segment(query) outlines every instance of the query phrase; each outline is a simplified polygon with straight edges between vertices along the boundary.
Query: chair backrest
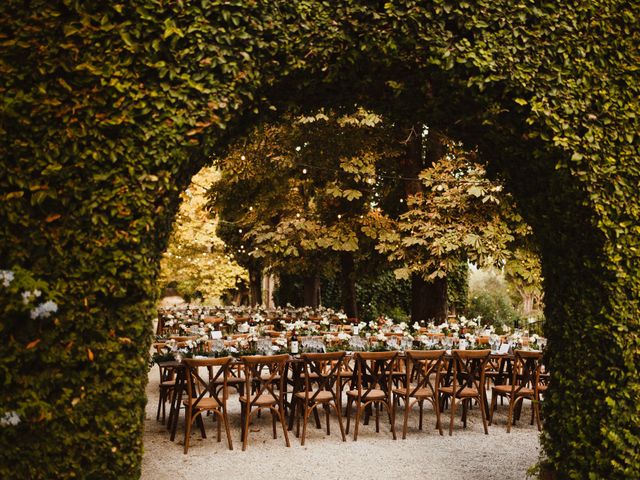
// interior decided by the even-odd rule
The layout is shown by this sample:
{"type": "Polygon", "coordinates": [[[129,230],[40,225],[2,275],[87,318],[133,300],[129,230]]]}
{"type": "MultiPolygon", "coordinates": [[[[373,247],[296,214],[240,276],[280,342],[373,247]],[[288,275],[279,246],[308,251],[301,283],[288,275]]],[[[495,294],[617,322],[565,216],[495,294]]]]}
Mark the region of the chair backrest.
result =
{"type": "Polygon", "coordinates": [[[386,392],[390,392],[394,363],[399,353],[395,351],[389,352],[358,352],[355,354],[356,362],[356,374],[358,395],[365,400],[367,396],[373,389],[380,389],[386,392]]]}
{"type": "Polygon", "coordinates": [[[414,395],[419,389],[428,389],[433,393],[434,397],[437,391],[437,387],[440,383],[441,367],[445,354],[445,350],[420,351],[421,350],[409,350],[405,352],[407,365],[407,387],[406,396],[414,395]],[[435,380],[433,383],[431,378],[435,373],[435,380]]]}
{"type": "Polygon", "coordinates": [[[453,387],[456,394],[464,388],[475,388],[480,392],[484,390],[485,369],[491,353],[489,348],[484,350],[452,350],[454,364],[453,387]],[[456,390],[456,384],[458,384],[458,388],[456,390]]]}
{"type": "Polygon", "coordinates": [[[270,394],[280,402],[284,400],[284,394],[285,370],[287,362],[290,358],[288,354],[282,354],[278,355],[259,355],[245,356],[241,357],[244,366],[245,374],[245,394],[247,397],[249,407],[253,406],[259,397],[264,394],[270,394]]]}
{"type": "Polygon", "coordinates": [[[303,353],[301,356],[304,362],[305,380],[305,397],[308,402],[314,402],[321,391],[328,391],[333,392],[336,384],[340,385],[339,379],[343,364],[345,352],[332,352],[328,353],[303,353]],[[311,391],[311,380],[318,385],[317,390],[311,391]],[[312,374],[317,375],[312,379],[312,374]]]}
{"type": "Polygon", "coordinates": [[[188,399],[192,408],[197,406],[200,401],[208,394],[216,397],[214,383],[222,378],[223,388],[223,400],[227,400],[227,381],[230,363],[233,361],[233,357],[229,357],[198,359],[192,358],[186,358],[182,360],[186,370],[186,386],[188,399]],[[201,366],[207,368],[209,378],[206,380],[202,378],[199,370],[201,366]],[[214,371],[214,367],[220,367],[214,371]]]}
{"type": "Polygon", "coordinates": [[[512,385],[512,393],[518,394],[518,392],[524,388],[530,389],[536,391],[540,382],[540,372],[541,368],[542,352],[518,350],[514,351],[515,361],[513,366],[511,383],[512,385]]]}

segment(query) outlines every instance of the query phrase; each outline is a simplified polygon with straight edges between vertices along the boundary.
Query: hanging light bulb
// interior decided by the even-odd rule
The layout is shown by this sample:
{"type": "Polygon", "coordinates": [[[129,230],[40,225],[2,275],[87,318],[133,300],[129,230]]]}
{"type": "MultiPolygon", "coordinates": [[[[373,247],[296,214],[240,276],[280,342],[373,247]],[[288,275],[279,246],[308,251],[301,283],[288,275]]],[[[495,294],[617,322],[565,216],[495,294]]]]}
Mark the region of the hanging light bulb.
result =
{"type": "Polygon", "coordinates": [[[400,203],[404,203],[404,199],[402,197],[400,200],[400,203]]]}
{"type": "Polygon", "coordinates": [[[237,231],[240,233],[244,232],[243,231],[241,228],[237,231]]]}
{"type": "Polygon", "coordinates": [[[339,219],[341,219],[342,215],[340,214],[338,214],[337,217],[339,219]]]}
{"type": "Polygon", "coordinates": [[[253,206],[250,206],[249,209],[249,211],[253,211],[253,206]]]}
{"type": "Polygon", "coordinates": [[[245,155],[241,155],[241,159],[242,161],[246,160],[246,159],[245,155]]]}
{"type": "Polygon", "coordinates": [[[300,214],[298,212],[296,215],[296,218],[300,218],[300,214]]]}
{"type": "Polygon", "coordinates": [[[302,173],[306,175],[307,173],[307,169],[305,168],[303,168],[302,173]]]}

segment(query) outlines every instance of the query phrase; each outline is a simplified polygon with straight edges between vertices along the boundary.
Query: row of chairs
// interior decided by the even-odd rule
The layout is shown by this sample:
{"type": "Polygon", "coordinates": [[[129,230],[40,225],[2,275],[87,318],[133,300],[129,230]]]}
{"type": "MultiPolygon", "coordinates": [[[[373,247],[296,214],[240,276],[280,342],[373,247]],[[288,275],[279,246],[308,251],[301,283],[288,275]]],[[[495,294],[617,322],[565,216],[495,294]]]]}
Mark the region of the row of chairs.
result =
{"type": "MultiPolygon", "coordinates": [[[[404,405],[402,439],[406,438],[410,411],[417,405],[419,409],[419,430],[423,425],[423,409],[425,401],[432,406],[436,419],[436,429],[443,435],[441,412],[449,406],[449,435],[453,432],[456,410],[462,407],[462,422],[466,428],[468,413],[475,405],[479,406],[485,434],[490,425],[500,397],[509,400],[507,431],[518,416],[524,399],[530,399],[532,406],[532,424],[534,417],[540,430],[539,402],[542,391],[540,376],[540,352],[516,351],[507,384],[491,386],[492,395],[490,408],[486,396],[488,378],[486,374],[490,350],[453,350],[450,360],[445,357],[445,350],[434,351],[407,351],[402,359],[397,352],[359,352],[354,355],[355,364],[351,367],[343,352],[301,354],[301,359],[291,362],[289,355],[243,356],[239,365],[232,358],[184,359],[184,386],[176,387],[176,380],[166,380],[160,385],[166,384],[165,399],[169,392],[179,396],[184,390],[185,426],[184,450],[187,454],[193,423],[197,424],[205,439],[203,414],[210,412],[216,416],[219,442],[224,425],[229,449],[233,448],[229,425],[227,405],[230,386],[238,390],[241,409],[241,438],[244,451],[247,447],[249,430],[253,416],[266,410],[272,416],[273,438],[277,437],[277,423],[282,427],[286,444],[290,446],[285,417],[290,414],[290,427],[296,420],[296,433],[304,446],[309,418],[313,415],[319,428],[319,410],[325,413],[327,434],[330,434],[330,417],[332,412],[336,414],[343,442],[349,433],[352,413],[355,413],[353,437],[357,440],[361,420],[375,416],[376,432],[380,431],[380,413],[386,410],[392,435],[395,440],[396,406],[404,405]],[[343,424],[342,406],[344,389],[346,392],[346,429],[343,424]],[[294,383],[291,401],[287,402],[289,380],[294,383]],[[202,368],[208,372],[207,378],[202,378],[202,368]]],[[[178,411],[169,415],[175,433],[178,411]]]]}

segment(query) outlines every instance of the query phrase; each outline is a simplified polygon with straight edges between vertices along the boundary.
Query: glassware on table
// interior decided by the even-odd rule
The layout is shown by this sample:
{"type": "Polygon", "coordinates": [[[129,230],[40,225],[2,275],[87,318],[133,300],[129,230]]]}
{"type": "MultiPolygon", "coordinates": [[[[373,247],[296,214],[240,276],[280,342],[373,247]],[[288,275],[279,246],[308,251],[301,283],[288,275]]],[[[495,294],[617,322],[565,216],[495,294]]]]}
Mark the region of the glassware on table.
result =
{"type": "Polygon", "coordinates": [[[272,354],[272,342],[270,338],[259,338],[256,342],[256,352],[261,355],[268,355],[272,354]]]}

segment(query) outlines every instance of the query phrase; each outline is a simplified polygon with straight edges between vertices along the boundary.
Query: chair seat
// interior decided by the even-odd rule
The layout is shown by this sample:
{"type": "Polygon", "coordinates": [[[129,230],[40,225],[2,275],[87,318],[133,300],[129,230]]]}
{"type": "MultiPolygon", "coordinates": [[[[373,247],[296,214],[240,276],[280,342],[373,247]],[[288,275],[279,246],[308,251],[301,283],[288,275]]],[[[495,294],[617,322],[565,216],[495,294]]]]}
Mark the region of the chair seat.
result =
{"type": "MultiPolygon", "coordinates": [[[[492,391],[496,392],[499,394],[510,394],[512,389],[512,385],[500,385],[492,387],[492,391]]],[[[516,392],[515,391],[516,395],[523,396],[532,396],[534,393],[533,389],[525,387],[516,392]]]]}
{"type": "MultiPolygon", "coordinates": [[[[195,406],[195,408],[201,410],[211,409],[218,408],[220,405],[218,401],[214,398],[210,397],[203,397],[195,406]]],[[[189,403],[189,399],[183,401],[183,405],[187,406],[189,403]]]]}
{"type": "MultiPolygon", "coordinates": [[[[364,398],[365,389],[363,389],[363,399],[369,401],[367,400],[372,400],[385,399],[386,395],[384,391],[380,389],[372,389],[364,398]]],[[[347,391],[347,395],[354,397],[358,397],[359,394],[358,390],[351,390],[347,391]]]]}
{"type": "MultiPolygon", "coordinates": [[[[278,399],[273,396],[274,395],[268,394],[262,394],[256,399],[251,399],[254,405],[262,406],[266,406],[273,405],[278,403],[278,399]]],[[[247,396],[240,396],[239,398],[240,402],[247,403],[247,396]]]]}
{"type": "MultiPolygon", "coordinates": [[[[476,397],[480,395],[476,388],[469,387],[465,387],[460,391],[456,393],[456,396],[460,398],[472,397],[476,397]]],[[[441,387],[440,392],[445,394],[452,395],[453,393],[453,387],[441,387]]]]}
{"type": "MultiPolygon", "coordinates": [[[[313,401],[318,402],[322,403],[330,401],[334,399],[332,392],[326,391],[320,391],[313,401]]],[[[300,399],[305,399],[305,392],[299,392],[294,395],[300,399]]],[[[316,391],[310,391],[309,394],[310,399],[314,395],[316,391]]]]}
{"type": "Polygon", "coordinates": [[[171,388],[175,386],[175,380],[167,380],[169,381],[164,381],[160,383],[160,387],[163,388],[171,388]]]}
{"type": "MultiPolygon", "coordinates": [[[[411,396],[418,398],[428,398],[433,397],[433,391],[428,388],[418,388],[411,396]]],[[[393,392],[400,395],[405,396],[412,393],[413,388],[393,388],[393,392]]]]}
{"type": "MultiPolygon", "coordinates": [[[[238,384],[246,382],[244,376],[238,377],[231,377],[231,376],[227,378],[227,384],[238,384]]],[[[221,377],[213,382],[216,385],[221,385],[225,382],[224,381],[221,377]]]]}
{"type": "MultiPolygon", "coordinates": [[[[308,375],[309,378],[319,378],[319,377],[318,373],[314,372],[310,372],[308,375]]],[[[301,373],[300,376],[302,378],[307,378],[307,374],[305,373],[301,373]]]]}

